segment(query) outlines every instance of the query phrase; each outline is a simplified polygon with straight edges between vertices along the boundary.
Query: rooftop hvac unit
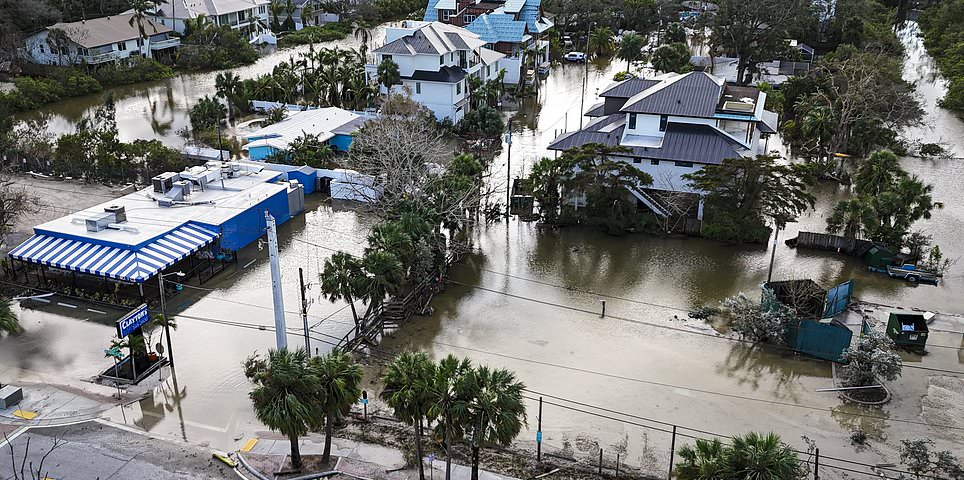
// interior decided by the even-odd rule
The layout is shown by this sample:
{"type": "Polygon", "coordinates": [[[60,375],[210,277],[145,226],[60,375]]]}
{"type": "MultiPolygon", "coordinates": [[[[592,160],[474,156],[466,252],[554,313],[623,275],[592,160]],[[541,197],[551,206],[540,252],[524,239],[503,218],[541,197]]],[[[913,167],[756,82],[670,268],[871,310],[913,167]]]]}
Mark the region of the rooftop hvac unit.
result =
{"type": "Polygon", "coordinates": [[[164,172],[152,178],[153,188],[155,193],[166,193],[173,187],[173,183],[179,179],[179,174],[172,172],[164,172]]]}
{"type": "Polygon", "coordinates": [[[113,214],[115,218],[114,223],[123,223],[127,221],[125,207],[118,205],[112,205],[104,208],[105,212],[108,213],[113,214]]]}
{"type": "Polygon", "coordinates": [[[115,217],[113,213],[105,213],[96,214],[96,215],[90,218],[85,219],[86,230],[90,232],[98,232],[106,229],[108,225],[115,222],[115,217]]]}
{"type": "Polygon", "coordinates": [[[755,111],[755,106],[751,103],[735,101],[725,101],[723,105],[723,110],[727,111],[731,111],[745,113],[751,113],[755,111]]]}
{"type": "Polygon", "coordinates": [[[192,185],[190,181],[180,180],[173,183],[173,191],[180,191],[181,198],[185,197],[190,196],[192,191],[192,185]]]}

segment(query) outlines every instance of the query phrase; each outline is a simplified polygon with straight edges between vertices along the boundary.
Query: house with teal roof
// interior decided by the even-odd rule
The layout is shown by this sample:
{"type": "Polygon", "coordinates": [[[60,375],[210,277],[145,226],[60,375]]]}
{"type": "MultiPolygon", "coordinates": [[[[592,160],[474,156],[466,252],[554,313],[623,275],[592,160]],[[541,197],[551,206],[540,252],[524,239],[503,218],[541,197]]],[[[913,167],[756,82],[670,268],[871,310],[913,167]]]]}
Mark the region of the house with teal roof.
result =
{"type": "Polygon", "coordinates": [[[549,63],[549,42],[541,37],[554,25],[544,14],[540,0],[428,0],[424,20],[441,22],[463,27],[487,42],[486,47],[506,55],[500,64],[505,71],[504,82],[509,83],[519,83],[537,70],[548,69],[549,63]]]}

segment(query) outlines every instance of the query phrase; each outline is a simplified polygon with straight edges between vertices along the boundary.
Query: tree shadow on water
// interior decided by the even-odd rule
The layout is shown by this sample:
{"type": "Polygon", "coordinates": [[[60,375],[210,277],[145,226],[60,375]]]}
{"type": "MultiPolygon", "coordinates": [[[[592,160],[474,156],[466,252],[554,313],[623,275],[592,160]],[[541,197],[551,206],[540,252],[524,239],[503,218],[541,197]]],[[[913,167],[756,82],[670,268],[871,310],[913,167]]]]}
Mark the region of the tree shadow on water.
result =
{"type": "Polygon", "coordinates": [[[829,367],[824,374],[822,363],[801,357],[791,352],[764,345],[752,345],[744,343],[733,343],[727,357],[716,369],[717,373],[733,379],[741,386],[749,386],[755,390],[772,383],[772,389],[769,393],[778,399],[797,402],[803,386],[799,380],[803,376],[829,376],[829,367]]]}

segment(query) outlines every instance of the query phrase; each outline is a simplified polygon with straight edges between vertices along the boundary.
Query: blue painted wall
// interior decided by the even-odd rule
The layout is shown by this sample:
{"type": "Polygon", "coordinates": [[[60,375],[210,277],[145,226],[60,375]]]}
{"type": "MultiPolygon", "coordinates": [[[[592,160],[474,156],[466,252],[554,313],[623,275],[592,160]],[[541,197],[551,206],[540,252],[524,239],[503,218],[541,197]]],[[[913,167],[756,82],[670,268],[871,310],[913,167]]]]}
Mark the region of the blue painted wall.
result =
{"type": "Polygon", "coordinates": [[[347,152],[351,144],[353,139],[352,135],[339,134],[330,139],[328,142],[335,150],[347,152]]]}
{"type": "Polygon", "coordinates": [[[255,241],[263,235],[265,227],[264,211],[268,210],[274,217],[278,225],[282,224],[289,220],[287,192],[284,188],[255,206],[238,214],[220,225],[213,225],[194,222],[200,225],[221,233],[221,238],[220,242],[221,248],[231,251],[237,251],[255,241]]]}
{"type": "Polygon", "coordinates": [[[249,156],[251,160],[263,160],[267,157],[275,152],[275,150],[273,147],[263,146],[257,146],[249,149],[249,156]]]}
{"type": "Polygon", "coordinates": [[[304,186],[304,195],[312,194],[315,190],[317,175],[317,171],[313,169],[310,173],[302,172],[297,170],[288,172],[287,173],[289,180],[297,180],[300,184],[304,186]]]}

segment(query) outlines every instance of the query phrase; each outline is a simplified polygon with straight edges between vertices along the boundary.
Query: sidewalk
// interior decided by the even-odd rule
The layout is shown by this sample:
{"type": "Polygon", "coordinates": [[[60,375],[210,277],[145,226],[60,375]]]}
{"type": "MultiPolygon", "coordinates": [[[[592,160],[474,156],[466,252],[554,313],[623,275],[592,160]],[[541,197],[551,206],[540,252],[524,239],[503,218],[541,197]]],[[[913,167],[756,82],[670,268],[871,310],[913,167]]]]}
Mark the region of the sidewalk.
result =
{"type": "MultiPolygon", "coordinates": [[[[379,480],[401,480],[418,478],[417,467],[408,467],[401,451],[384,446],[339,438],[332,438],[331,456],[338,458],[333,469],[350,476],[379,480]]],[[[239,452],[266,477],[273,478],[272,473],[277,471],[290,453],[290,442],[279,434],[267,432],[260,437],[249,439],[239,452]]],[[[310,434],[299,442],[302,456],[322,455],[324,447],[324,435],[310,434]]],[[[426,478],[445,479],[445,459],[435,459],[430,469],[426,468],[426,478]]],[[[471,476],[471,467],[452,463],[452,480],[469,480],[471,476]]],[[[519,480],[514,478],[480,470],[480,480],[519,480]]]]}

